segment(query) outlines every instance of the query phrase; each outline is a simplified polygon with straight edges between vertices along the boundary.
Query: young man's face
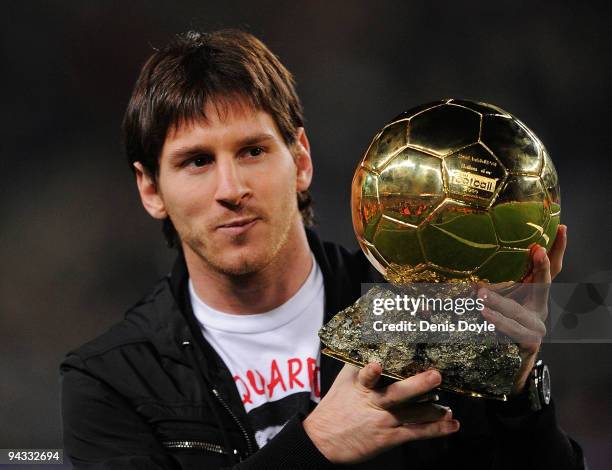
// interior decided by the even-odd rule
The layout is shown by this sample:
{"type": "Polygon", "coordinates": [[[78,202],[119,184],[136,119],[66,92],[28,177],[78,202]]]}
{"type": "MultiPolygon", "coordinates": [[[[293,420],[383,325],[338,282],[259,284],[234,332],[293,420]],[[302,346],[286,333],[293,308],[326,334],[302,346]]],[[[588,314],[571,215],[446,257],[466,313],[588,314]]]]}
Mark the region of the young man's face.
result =
{"type": "Polygon", "coordinates": [[[214,104],[207,104],[205,111],[208,120],[181,125],[168,133],[160,156],[158,181],[156,187],[142,171],[137,171],[138,185],[145,208],[157,219],[169,216],[178,233],[185,250],[190,250],[215,271],[230,275],[240,275],[255,272],[267,266],[279,251],[290,239],[301,219],[297,206],[296,193],[307,189],[310,184],[312,172],[308,141],[301,127],[296,143],[291,149],[287,147],[273,119],[269,114],[237,101],[218,112],[214,104]]]}

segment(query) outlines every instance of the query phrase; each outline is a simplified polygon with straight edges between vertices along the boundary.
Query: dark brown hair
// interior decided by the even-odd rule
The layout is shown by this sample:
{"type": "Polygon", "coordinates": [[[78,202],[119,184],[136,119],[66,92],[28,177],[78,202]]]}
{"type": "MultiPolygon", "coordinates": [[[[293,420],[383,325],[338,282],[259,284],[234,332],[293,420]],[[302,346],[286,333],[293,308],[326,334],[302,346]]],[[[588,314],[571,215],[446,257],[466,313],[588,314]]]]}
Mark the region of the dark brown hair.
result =
{"type": "MultiPolygon", "coordinates": [[[[144,65],[137,80],[123,120],[123,133],[128,162],[133,171],[133,162],[140,162],[155,183],[158,174],[160,155],[168,130],[182,123],[206,118],[204,108],[208,101],[223,105],[233,98],[240,98],[253,107],[269,113],[274,120],[287,146],[295,144],[297,128],[303,126],[303,109],[296,92],[292,75],[263,43],[251,34],[237,30],[222,30],[210,33],[190,32],[178,35],[168,45],[154,53],[144,65]]],[[[312,201],[309,192],[297,193],[298,207],[305,225],[311,225],[313,221],[312,201]]],[[[166,218],[163,225],[163,230],[168,246],[180,246],[177,234],[170,219],[166,218]]]]}

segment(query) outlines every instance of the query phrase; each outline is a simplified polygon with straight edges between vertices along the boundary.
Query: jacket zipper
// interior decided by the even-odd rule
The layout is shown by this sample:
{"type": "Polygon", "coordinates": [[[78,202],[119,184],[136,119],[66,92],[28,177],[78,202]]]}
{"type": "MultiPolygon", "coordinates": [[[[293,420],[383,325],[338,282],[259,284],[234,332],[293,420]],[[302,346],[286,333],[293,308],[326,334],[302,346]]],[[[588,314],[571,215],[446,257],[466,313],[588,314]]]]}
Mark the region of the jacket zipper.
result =
{"type": "MultiPolygon", "coordinates": [[[[196,449],[209,451],[218,453],[223,454],[228,454],[220,445],[202,441],[186,440],[173,440],[171,441],[163,441],[162,446],[166,448],[177,449],[196,449]]],[[[233,451],[234,455],[238,455],[238,451],[234,448],[233,451]]]]}
{"type": "MultiPolygon", "coordinates": [[[[253,448],[251,440],[246,430],[239,419],[238,419],[229,406],[221,396],[217,390],[213,386],[212,391],[215,396],[237,425],[244,437],[247,444],[247,457],[253,454],[253,448]]],[[[182,346],[192,346],[191,340],[186,339],[182,342],[182,346]]],[[[204,377],[200,368],[200,377],[202,380],[202,386],[207,386],[204,382],[204,377]]],[[[234,454],[239,456],[239,460],[243,460],[242,459],[239,453],[234,449],[234,454]]]]}
{"type": "Polygon", "coordinates": [[[215,396],[230,415],[233,419],[240,429],[246,441],[248,450],[248,455],[252,455],[253,451],[251,440],[246,430],[239,419],[235,415],[216,389],[213,387],[212,391],[215,396]]]}

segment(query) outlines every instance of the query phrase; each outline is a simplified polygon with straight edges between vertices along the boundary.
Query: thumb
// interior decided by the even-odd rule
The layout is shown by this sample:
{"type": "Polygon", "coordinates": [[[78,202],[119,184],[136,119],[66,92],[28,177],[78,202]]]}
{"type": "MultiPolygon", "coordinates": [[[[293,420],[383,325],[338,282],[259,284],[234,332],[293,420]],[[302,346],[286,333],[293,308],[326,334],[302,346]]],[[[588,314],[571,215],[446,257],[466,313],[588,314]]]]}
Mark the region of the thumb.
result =
{"type": "Polygon", "coordinates": [[[374,388],[380,377],[382,372],[382,368],[380,364],[372,362],[365,366],[359,371],[358,376],[358,380],[359,384],[366,388],[370,389],[374,388]]]}

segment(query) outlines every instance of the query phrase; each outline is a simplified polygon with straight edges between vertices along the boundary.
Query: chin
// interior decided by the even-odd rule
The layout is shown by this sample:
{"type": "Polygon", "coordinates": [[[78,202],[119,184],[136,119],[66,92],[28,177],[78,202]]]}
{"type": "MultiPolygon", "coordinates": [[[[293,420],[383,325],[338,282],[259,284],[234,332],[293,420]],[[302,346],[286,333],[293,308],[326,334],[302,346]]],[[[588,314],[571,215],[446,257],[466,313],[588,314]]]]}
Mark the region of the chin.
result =
{"type": "Polygon", "coordinates": [[[271,257],[266,253],[248,248],[241,253],[233,253],[220,259],[209,259],[209,263],[217,270],[223,274],[235,276],[243,276],[255,273],[266,267],[271,261],[271,257]]]}
{"type": "Polygon", "coordinates": [[[192,243],[186,242],[192,251],[211,268],[217,272],[229,276],[246,276],[259,272],[272,263],[287,240],[287,236],[279,238],[277,233],[252,232],[249,237],[240,237],[238,244],[236,239],[232,240],[225,237],[204,243],[197,237],[192,238],[192,243]]]}

